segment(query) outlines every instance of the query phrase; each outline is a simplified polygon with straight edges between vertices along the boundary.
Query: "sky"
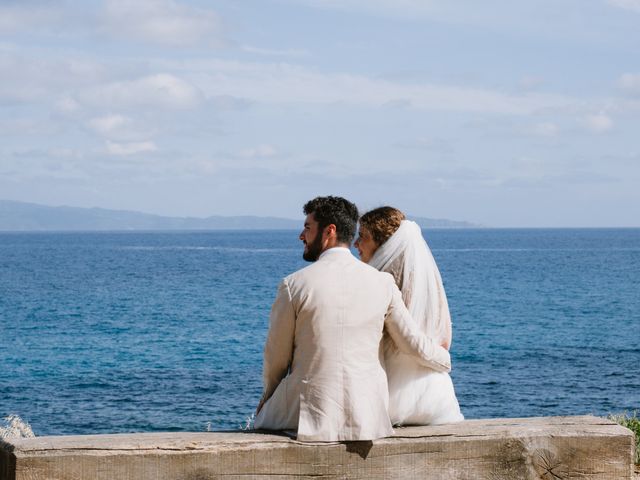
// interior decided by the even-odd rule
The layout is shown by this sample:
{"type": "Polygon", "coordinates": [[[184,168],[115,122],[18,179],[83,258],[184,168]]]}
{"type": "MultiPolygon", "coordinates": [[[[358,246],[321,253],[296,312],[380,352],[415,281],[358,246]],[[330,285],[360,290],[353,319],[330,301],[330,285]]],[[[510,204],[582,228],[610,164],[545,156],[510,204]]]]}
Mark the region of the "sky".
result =
{"type": "Polygon", "coordinates": [[[317,195],[341,195],[355,202],[362,211],[382,205],[396,206],[410,215],[466,221],[493,227],[640,227],[640,0],[242,0],[214,1],[134,0],[72,1],[0,0],[0,199],[59,205],[133,210],[171,216],[254,215],[302,218],[302,204],[317,195]]]}

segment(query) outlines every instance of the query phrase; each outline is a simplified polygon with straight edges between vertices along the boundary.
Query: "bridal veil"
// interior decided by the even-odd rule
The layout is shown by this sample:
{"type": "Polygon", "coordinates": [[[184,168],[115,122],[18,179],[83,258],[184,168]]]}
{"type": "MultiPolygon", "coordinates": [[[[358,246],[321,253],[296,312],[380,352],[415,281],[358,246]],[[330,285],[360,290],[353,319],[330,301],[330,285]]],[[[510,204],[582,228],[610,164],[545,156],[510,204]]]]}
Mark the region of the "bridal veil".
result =
{"type": "Polygon", "coordinates": [[[420,227],[413,221],[403,220],[398,229],[389,239],[376,250],[368,264],[379,270],[391,273],[394,277],[402,293],[405,304],[413,317],[420,326],[423,332],[448,346],[451,342],[451,319],[447,300],[441,277],[433,256],[422,235],[420,227]]]}
{"type": "MultiPolygon", "coordinates": [[[[404,302],[412,316],[425,334],[448,346],[451,344],[451,320],[448,304],[441,277],[433,256],[422,235],[420,227],[413,221],[403,220],[395,233],[376,250],[369,262],[371,266],[393,275],[402,293],[404,302]]],[[[419,365],[410,357],[400,352],[386,335],[384,339],[384,357],[389,389],[389,414],[393,425],[419,425],[449,423],[463,420],[450,376],[446,373],[433,371],[419,365]]]]}

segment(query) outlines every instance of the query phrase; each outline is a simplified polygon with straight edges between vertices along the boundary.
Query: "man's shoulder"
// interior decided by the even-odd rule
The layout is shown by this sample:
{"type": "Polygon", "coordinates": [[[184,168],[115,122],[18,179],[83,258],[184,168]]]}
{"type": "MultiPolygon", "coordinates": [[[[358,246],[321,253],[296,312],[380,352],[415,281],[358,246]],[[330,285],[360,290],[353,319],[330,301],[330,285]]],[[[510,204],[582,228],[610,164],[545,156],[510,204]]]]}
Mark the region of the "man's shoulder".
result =
{"type": "MultiPolygon", "coordinates": [[[[338,264],[340,269],[344,267],[343,271],[345,275],[355,275],[361,277],[365,277],[385,283],[395,283],[392,275],[386,272],[382,272],[350,255],[340,255],[342,261],[338,264]]],[[[283,282],[289,285],[314,279],[317,276],[321,276],[327,273],[335,273],[336,262],[329,260],[325,261],[317,261],[284,277],[283,282]]]]}
{"type": "Polygon", "coordinates": [[[315,262],[296,271],[291,273],[283,278],[283,283],[288,284],[292,283],[303,278],[313,271],[314,267],[316,266],[317,262],[315,262]]]}
{"type": "Polygon", "coordinates": [[[303,282],[309,279],[314,277],[325,269],[326,265],[324,262],[316,261],[296,271],[291,273],[283,278],[283,282],[289,285],[294,284],[298,282],[303,282]]]}

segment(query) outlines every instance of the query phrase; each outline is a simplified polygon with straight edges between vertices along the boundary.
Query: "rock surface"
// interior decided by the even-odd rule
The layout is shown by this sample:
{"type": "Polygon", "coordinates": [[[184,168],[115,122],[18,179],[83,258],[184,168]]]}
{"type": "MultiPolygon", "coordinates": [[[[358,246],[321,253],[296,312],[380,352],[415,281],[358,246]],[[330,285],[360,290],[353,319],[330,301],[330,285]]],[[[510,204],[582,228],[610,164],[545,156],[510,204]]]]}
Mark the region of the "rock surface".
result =
{"type": "Polygon", "coordinates": [[[360,479],[405,478],[516,480],[521,479],[553,480],[574,479],[633,479],[633,455],[634,441],[632,432],[609,420],[588,416],[514,419],[471,420],[451,425],[399,428],[393,437],[366,442],[320,443],[298,442],[285,436],[253,432],[157,433],[43,437],[15,440],[0,447],[0,480],[160,480],[203,480],[219,478],[348,478],[360,479]]]}

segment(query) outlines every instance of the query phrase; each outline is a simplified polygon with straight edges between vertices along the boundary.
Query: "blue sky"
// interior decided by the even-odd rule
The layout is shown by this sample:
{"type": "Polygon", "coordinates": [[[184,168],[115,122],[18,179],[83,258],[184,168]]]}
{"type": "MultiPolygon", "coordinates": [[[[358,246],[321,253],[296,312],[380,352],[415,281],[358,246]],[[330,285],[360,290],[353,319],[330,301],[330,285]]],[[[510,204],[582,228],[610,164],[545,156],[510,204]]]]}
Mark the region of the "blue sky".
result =
{"type": "Polygon", "coordinates": [[[251,214],[301,218],[301,204],[316,195],[337,194],[352,199],[364,210],[387,203],[414,215],[470,221],[490,226],[640,226],[640,0],[445,1],[441,0],[252,0],[206,1],[141,0],[67,1],[0,1],[0,198],[56,205],[126,209],[169,215],[194,216],[251,214]]]}

